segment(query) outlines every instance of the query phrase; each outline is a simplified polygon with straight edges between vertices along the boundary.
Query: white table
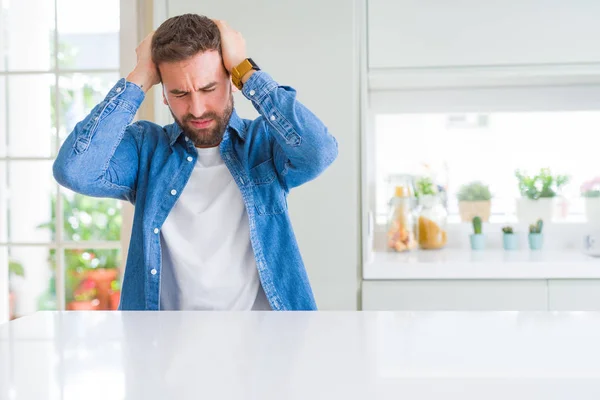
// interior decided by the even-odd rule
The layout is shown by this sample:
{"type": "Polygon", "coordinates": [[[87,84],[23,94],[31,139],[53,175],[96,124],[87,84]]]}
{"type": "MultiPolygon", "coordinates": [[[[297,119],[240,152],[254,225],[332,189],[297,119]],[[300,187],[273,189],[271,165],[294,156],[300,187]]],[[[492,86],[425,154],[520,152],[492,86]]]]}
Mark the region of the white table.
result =
{"type": "Polygon", "coordinates": [[[600,313],[448,312],[341,312],[285,313],[263,312],[237,313],[149,312],[44,312],[0,326],[0,400],[153,399],[443,399],[600,399],[600,313]]]}

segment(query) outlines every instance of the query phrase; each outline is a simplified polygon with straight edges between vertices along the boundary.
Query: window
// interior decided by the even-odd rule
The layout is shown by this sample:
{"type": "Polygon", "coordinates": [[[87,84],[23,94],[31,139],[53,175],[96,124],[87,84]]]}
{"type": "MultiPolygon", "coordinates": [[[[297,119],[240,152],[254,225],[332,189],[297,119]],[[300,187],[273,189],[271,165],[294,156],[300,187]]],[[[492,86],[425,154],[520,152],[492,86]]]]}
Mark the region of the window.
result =
{"type": "Polygon", "coordinates": [[[518,112],[390,114],[378,114],[375,118],[376,145],[375,159],[378,183],[376,205],[378,222],[385,223],[389,193],[386,187],[388,177],[394,174],[431,175],[436,183],[447,189],[447,206],[451,221],[459,222],[457,193],[461,186],[473,181],[481,181],[489,186],[493,196],[492,207],[492,221],[507,222],[514,219],[516,200],[519,194],[515,171],[519,170],[532,174],[547,166],[553,174],[566,174],[571,179],[561,192],[561,200],[556,203],[557,210],[555,221],[583,221],[584,205],[579,190],[584,181],[591,179],[600,172],[600,167],[595,166],[597,158],[596,136],[600,133],[600,111],[561,111],[539,112],[518,112]]]}
{"type": "Polygon", "coordinates": [[[17,316],[48,309],[110,309],[119,302],[121,206],[117,200],[87,198],[59,187],[52,177],[52,163],[61,144],[77,123],[100,101],[119,78],[119,45],[120,5],[118,0],[109,0],[94,9],[91,18],[89,4],[75,0],[1,0],[0,5],[0,262],[8,266],[11,315],[17,316]]]}
{"type": "MultiPolygon", "coordinates": [[[[370,89],[367,113],[368,119],[365,173],[367,193],[365,198],[366,210],[373,218],[376,251],[385,248],[385,242],[382,238],[387,221],[388,203],[393,192],[389,179],[391,175],[406,174],[431,177],[445,193],[449,227],[448,235],[464,237],[469,234],[461,223],[457,194],[462,185],[478,180],[489,185],[492,195],[490,224],[524,224],[518,214],[517,202],[521,195],[515,174],[518,169],[534,176],[543,168],[549,168],[553,175],[567,175],[570,181],[562,187],[553,201],[552,223],[568,224],[569,246],[582,241],[574,238],[581,237],[587,221],[586,202],[580,191],[582,184],[600,175],[596,154],[600,135],[600,86],[593,84],[554,85],[549,77],[544,84],[528,85],[522,81],[517,85],[492,85],[484,80],[482,85],[461,87],[459,80],[448,87],[415,89],[396,87],[384,88],[381,81],[373,80],[377,86],[370,89]]],[[[465,240],[449,239],[449,245],[465,245],[465,240]]],[[[500,226],[494,226],[495,231],[500,232],[500,226]]]]}

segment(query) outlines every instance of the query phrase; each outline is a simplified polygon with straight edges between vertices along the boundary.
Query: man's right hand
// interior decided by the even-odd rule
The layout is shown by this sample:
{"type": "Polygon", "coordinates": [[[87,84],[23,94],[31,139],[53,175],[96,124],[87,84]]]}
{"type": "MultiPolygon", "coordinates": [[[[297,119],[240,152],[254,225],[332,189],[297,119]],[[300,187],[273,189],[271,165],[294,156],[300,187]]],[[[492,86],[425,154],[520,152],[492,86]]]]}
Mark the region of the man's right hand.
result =
{"type": "Polygon", "coordinates": [[[127,76],[127,81],[131,82],[139,86],[145,93],[153,86],[161,82],[160,80],[157,68],[153,62],[151,56],[151,43],[154,30],[140,43],[136,49],[137,60],[137,64],[133,71],[127,76]]]}

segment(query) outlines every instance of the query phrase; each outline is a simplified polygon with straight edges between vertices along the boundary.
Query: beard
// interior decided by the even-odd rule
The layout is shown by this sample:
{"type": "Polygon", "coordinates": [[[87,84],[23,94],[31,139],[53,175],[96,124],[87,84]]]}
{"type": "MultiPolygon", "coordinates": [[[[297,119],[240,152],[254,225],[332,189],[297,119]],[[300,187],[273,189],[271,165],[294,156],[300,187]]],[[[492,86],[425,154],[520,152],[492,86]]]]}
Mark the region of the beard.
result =
{"type": "Polygon", "coordinates": [[[191,114],[185,115],[182,120],[178,119],[170,108],[169,109],[174,119],[182,130],[185,136],[189,138],[196,147],[214,147],[219,145],[222,140],[232,114],[234,104],[233,95],[230,93],[230,99],[228,104],[223,111],[219,114],[215,112],[207,112],[200,116],[195,116],[191,114]],[[214,126],[211,128],[195,128],[188,122],[191,120],[202,120],[205,119],[210,119],[214,120],[214,126]]]}

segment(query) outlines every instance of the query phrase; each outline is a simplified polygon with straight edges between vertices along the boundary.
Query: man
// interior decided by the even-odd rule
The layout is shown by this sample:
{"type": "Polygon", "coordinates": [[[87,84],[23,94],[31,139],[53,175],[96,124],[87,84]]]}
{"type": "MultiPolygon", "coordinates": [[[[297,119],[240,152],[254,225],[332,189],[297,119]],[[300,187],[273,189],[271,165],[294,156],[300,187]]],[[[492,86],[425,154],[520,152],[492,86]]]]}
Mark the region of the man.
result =
{"type": "Polygon", "coordinates": [[[289,219],[286,200],[289,190],[318,177],[337,157],[337,143],[320,120],[297,101],[294,89],[279,85],[247,57],[244,37],[224,23],[191,13],[168,19],[137,47],[137,66],[125,79],[121,79],[84,120],[78,123],[61,148],[53,168],[55,178],[62,185],[84,195],[128,200],[135,205],[133,228],[122,290],[120,310],[315,310],[316,305],[289,219]],[[162,127],[147,121],[132,122],[146,91],[162,82],[163,99],[177,123],[162,127]],[[253,121],[241,119],[234,110],[232,91],[239,88],[261,115],[253,121]]]}

